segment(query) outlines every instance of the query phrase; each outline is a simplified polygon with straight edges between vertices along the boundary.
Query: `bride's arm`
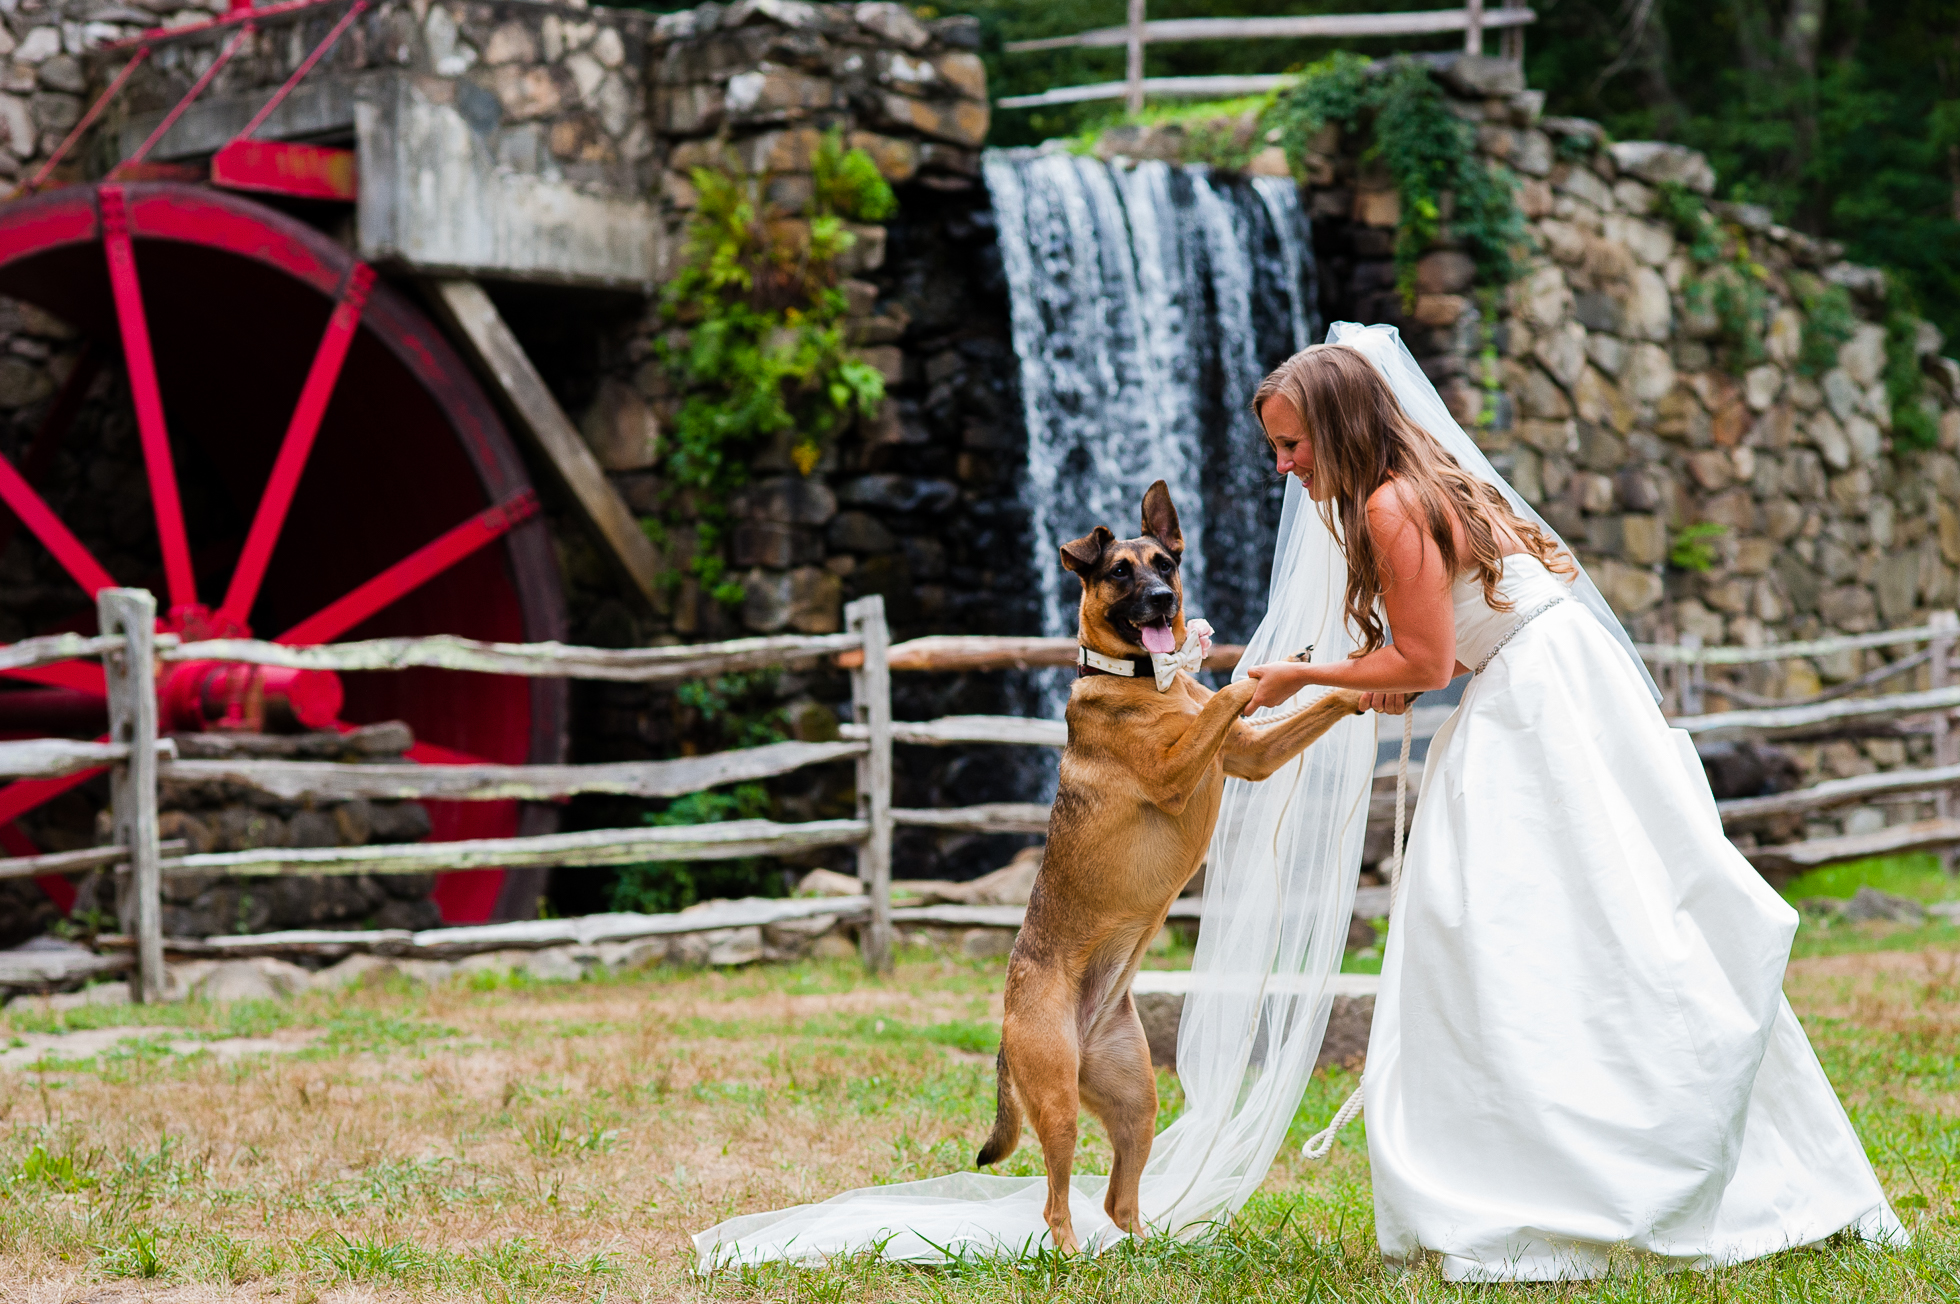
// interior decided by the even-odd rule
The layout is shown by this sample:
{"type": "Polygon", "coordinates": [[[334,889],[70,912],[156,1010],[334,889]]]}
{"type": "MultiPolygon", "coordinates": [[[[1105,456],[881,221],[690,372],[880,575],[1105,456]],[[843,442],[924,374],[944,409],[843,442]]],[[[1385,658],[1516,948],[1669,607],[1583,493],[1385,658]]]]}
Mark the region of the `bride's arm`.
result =
{"type": "Polygon", "coordinates": [[[1409,694],[1445,687],[1459,670],[1454,654],[1455,640],[1450,581],[1432,536],[1413,518],[1400,486],[1392,481],[1379,488],[1369,500],[1370,529],[1380,544],[1389,579],[1382,600],[1395,641],[1363,657],[1322,664],[1279,662],[1252,668],[1248,673],[1259,685],[1248,711],[1282,703],[1304,686],[1322,685],[1380,693],[1409,694]]]}

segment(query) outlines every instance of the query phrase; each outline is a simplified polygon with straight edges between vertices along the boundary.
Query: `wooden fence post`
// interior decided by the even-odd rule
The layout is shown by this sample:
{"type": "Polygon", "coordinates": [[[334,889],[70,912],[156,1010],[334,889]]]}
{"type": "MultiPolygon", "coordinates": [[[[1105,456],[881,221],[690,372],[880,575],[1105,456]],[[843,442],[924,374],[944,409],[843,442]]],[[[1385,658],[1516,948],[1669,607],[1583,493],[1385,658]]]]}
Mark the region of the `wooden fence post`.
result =
{"type": "Polygon", "coordinates": [[[158,714],[155,683],[155,598],[139,589],[107,588],[97,592],[99,633],[124,637],[125,649],[104,654],[111,741],[128,745],[128,758],[110,769],[110,799],[115,842],[129,850],[129,871],[118,890],[118,912],[123,930],[136,938],[137,969],[130,993],[137,1002],[154,1003],[163,997],[158,818],[158,714]]]}
{"type": "MultiPolygon", "coordinates": [[[[1524,31],[1522,26],[1512,26],[1504,29],[1501,39],[1500,52],[1502,57],[1521,64],[1524,57],[1524,31]]],[[[1523,0],[1504,0],[1503,7],[1508,10],[1524,7],[1523,0]]]]}
{"type": "Polygon", "coordinates": [[[1697,715],[1703,713],[1703,666],[1697,654],[1702,649],[1703,641],[1699,633],[1683,633],[1679,639],[1679,647],[1692,655],[1677,664],[1678,710],[1683,715],[1697,715]]]}
{"type": "Polygon", "coordinates": [[[882,596],[872,595],[849,603],[844,610],[847,629],[863,638],[863,662],[851,672],[855,722],[867,729],[869,749],[857,762],[857,808],[859,818],[867,823],[867,835],[858,852],[858,874],[872,900],[871,920],[860,942],[865,966],[873,972],[888,971],[892,964],[892,934],[890,892],[892,837],[892,728],[889,635],[882,596]]]}
{"type": "Polygon", "coordinates": [[[1483,0],[1467,0],[1466,7],[1465,52],[1474,56],[1481,56],[1483,52],[1483,19],[1484,5],[1483,0]]]}
{"type": "Polygon", "coordinates": [[[1145,101],[1143,85],[1145,65],[1144,54],[1144,32],[1146,0],[1128,0],[1127,16],[1126,107],[1130,116],[1142,113],[1145,101]]]}
{"type": "MultiPolygon", "coordinates": [[[[1929,624],[1934,632],[1930,642],[1930,666],[1929,687],[1937,689],[1949,685],[1956,637],[1960,635],[1960,614],[1953,611],[1939,611],[1931,614],[1929,624]]],[[[1948,766],[1960,761],[1960,734],[1953,729],[1952,712],[1943,711],[1933,716],[1934,766],[1948,766]]],[[[1952,818],[1955,807],[1952,790],[1944,787],[1936,793],[1936,816],[1942,819],[1952,818]]],[[[1950,851],[1942,856],[1943,866],[1950,875],[1956,871],[1956,855],[1950,851]]]]}

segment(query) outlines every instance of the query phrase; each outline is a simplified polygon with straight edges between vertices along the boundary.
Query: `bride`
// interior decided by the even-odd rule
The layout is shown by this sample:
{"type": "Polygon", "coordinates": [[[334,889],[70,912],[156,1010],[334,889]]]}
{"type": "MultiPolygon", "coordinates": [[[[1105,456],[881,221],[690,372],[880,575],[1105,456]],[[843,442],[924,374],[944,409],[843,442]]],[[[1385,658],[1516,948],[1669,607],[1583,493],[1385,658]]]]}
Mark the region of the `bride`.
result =
{"type": "Polygon", "coordinates": [[[1727,841],[1687,735],[1667,729],[1639,666],[1567,591],[1577,567],[1550,535],[1410,418],[1368,353],[1336,343],[1303,350],[1267,378],[1253,400],[1283,474],[1293,474],[1338,527],[1348,564],[1344,609],[1362,637],[1359,654],[1334,664],[1256,666],[1254,708],[1283,702],[1310,685],[1365,690],[1381,710],[1406,711],[1410,695],[1472,672],[1460,706],[1431,742],[1389,934],[1363,1086],[1379,1245],[1391,1260],[1436,1250],[1447,1279],[1481,1281],[1596,1276],[1616,1245],[1685,1267],[1735,1262],[1853,1229],[1868,1236],[1903,1237],[1848,1120],[1780,989],[1797,917],[1727,841]]]}
{"type": "MultiPolygon", "coordinates": [[[[1498,476],[1455,422],[1392,328],[1343,324],[1267,378],[1255,402],[1288,483],[1267,611],[1237,672],[1260,680],[1253,721],[1283,719],[1333,684],[1376,693],[1391,712],[1463,668],[1475,672],[1460,708],[1432,742],[1393,917],[1364,1082],[1379,1241],[1391,1260],[1440,1252],[1445,1276],[1469,1281],[1597,1276],[1617,1246],[1685,1267],[1729,1263],[1852,1229],[1871,1238],[1905,1235],[1779,987],[1796,917],[1727,843],[1692,748],[1661,719],[1647,675],[1612,612],[1551,530],[1498,476]]],[[[1371,723],[1348,720],[1264,783],[1229,780],[1204,879],[1203,917],[1178,1039],[1184,1113],[1156,1138],[1139,1192],[1145,1222],[1157,1232],[1190,1239],[1234,1212],[1258,1189],[1293,1120],[1325,1028],[1353,901],[1376,748],[1371,723]]],[[[845,1193],[818,1204],[733,1218],[695,1236],[702,1267],[780,1259],[811,1263],[863,1250],[920,1262],[966,1253],[1021,1253],[1045,1243],[1045,1178],[962,1173],[845,1193]]],[[[1100,1208],[1104,1177],[1077,1176],[1071,1215],[1092,1252],[1123,1238],[1100,1208]]]]}

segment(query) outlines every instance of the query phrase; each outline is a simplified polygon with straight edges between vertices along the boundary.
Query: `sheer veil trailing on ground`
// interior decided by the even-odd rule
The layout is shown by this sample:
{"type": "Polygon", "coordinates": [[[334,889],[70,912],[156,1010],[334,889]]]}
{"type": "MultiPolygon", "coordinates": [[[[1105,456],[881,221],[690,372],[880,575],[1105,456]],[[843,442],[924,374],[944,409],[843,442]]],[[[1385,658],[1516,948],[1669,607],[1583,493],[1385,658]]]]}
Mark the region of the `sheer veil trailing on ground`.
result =
{"type": "MultiPolygon", "coordinates": [[[[1144,1217],[1159,1232],[1189,1238],[1236,1211],[1258,1188],[1289,1129],[1318,1052],[1332,1000],[1326,988],[1342,957],[1359,864],[1376,746],[1374,719],[1360,716],[1337,726],[1299,758],[1262,784],[1229,779],[1205,874],[1203,922],[1181,1024],[1178,1065],[1186,1100],[1184,1114],[1156,1138],[1141,1190],[1144,1217]]],[[[936,1261],[951,1253],[1020,1253],[1046,1244],[1043,1178],[965,1173],[844,1193],[823,1202],[730,1219],[695,1236],[702,1267],[782,1259],[809,1262],[875,1249],[897,1260],[936,1261]]],[[[1344,658],[1356,644],[1342,617],[1346,568],[1336,541],[1296,481],[1288,481],[1266,615],[1249,643],[1240,671],[1313,645],[1315,661],[1344,658]]],[[[1467,470],[1498,485],[1521,515],[1544,524],[1502,480],[1457,424],[1392,327],[1336,323],[1328,340],[1360,349],[1383,372],[1408,414],[1441,441],[1467,470]]],[[[1078,1236],[1097,1250],[1122,1237],[1100,1207],[1105,1178],[1077,1176],[1072,1211],[1078,1236]]],[[[1641,663],[1597,589],[1582,575],[1575,591],[1641,663]]]]}

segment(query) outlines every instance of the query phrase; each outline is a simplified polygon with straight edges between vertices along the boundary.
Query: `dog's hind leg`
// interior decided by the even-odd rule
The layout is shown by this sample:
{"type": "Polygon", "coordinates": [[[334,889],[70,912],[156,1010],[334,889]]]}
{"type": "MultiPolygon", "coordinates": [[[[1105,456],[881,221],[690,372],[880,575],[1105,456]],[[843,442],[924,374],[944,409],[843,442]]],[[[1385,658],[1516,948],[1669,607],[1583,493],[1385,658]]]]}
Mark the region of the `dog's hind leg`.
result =
{"type": "Polygon", "coordinates": [[[1084,1045],[1081,1079],[1082,1102],[1102,1121],[1111,1139],[1114,1157],[1105,1203],[1106,1212],[1118,1228],[1141,1238],[1147,1232],[1140,1214],[1139,1179],[1152,1147],[1158,1104],[1155,1079],[1146,1038],[1130,995],[1126,992],[1121,1003],[1084,1045]]]}
{"type": "Polygon", "coordinates": [[[1010,1069],[1015,1092],[1041,1145],[1049,1189],[1043,1214],[1055,1246],[1064,1253],[1077,1253],[1081,1247],[1074,1233],[1069,1202],[1074,1151],[1076,1147],[1080,1098],[1077,1081],[1080,1061],[1074,1028],[1065,1020],[1029,1020],[1010,1019],[1003,1029],[1003,1056],[1010,1069]]]}

